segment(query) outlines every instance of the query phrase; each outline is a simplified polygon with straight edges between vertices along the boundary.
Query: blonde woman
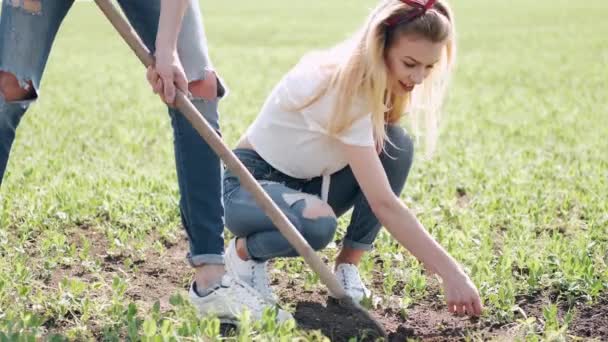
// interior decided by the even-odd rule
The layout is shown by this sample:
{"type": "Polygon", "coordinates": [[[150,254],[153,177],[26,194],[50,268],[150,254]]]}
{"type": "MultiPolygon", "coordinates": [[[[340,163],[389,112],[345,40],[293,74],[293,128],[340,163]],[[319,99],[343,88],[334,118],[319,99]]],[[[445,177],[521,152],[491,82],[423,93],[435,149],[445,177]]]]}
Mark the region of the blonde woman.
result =
{"type": "MultiPolygon", "coordinates": [[[[339,216],[354,208],[340,252],[335,261],[335,273],[349,294],[358,301],[371,294],[360,278],[357,266],[365,252],[370,249],[381,225],[430,270],[442,277],[449,311],[461,314],[480,315],[482,306],[477,289],[455,260],[437,243],[399,198],[412,163],[413,149],[411,139],[398,124],[404,112],[424,112],[428,145],[433,146],[439,109],[448,76],[454,61],[455,47],[454,19],[446,1],[382,0],[370,15],[361,30],[350,39],[329,50],[308,54],[280,80],[267,99],[259,115],[238,144],[235,153],[315,250],[322,249],[333,240],[339,216]]],[[[268,282],[267,261],[273,258],[298,256],[296,252],[273,225],[230,171],[224,177],[224,198],[227,226],[236,237],[229,243],[225,258],[228,271],[250,285],[269,300],[275,299],[268,282]]]]}

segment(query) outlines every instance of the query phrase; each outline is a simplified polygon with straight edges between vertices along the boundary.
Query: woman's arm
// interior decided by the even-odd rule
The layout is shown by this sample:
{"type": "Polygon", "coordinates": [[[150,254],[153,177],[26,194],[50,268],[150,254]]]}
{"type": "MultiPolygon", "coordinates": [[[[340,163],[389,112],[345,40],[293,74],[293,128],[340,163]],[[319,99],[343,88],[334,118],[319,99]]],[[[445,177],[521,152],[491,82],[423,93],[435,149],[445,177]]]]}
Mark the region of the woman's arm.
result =
{"type": "Polygon", "coordinates": [[[392,191],[386,175],[377,153],[373,147],[364,147],[348,145],[341,143],[343,151],[347,157],[350,166],[372,210],[382,224],[396,240],[432,271],[440,275],[444,282],[447,303],[450,311],[460,313],[466,312],[471,315],[480,315],[482,308],[481,301],[477,289],[457,263],[433,238],[424,228],[414,215],[392,191]]]}
{"type": "Polygon", "coordinates": [[[162,0],[158,31],[156,39],[155,65],[148,68],[147,77],[155,93],[159,94],[164,101],[168,103],[173,103],[175,98],[176,87],[185,92],[188,92],[188,82],[177,52],[177,43],[183,17],[190,0],[162,0]]]}

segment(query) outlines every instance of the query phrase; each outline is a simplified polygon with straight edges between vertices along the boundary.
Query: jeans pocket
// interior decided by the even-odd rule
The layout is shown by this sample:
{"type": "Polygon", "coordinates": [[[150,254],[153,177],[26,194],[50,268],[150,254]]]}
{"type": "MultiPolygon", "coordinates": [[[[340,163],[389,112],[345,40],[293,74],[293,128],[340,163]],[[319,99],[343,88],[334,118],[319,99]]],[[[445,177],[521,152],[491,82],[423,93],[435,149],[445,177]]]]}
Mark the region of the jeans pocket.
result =
{"type": "Polygon", "coordinates": [[[257,180],[262,180],[267,178],[271,174],[273,170],[272,166],[259,156],[255,151],[251,150],[240,150],[235,150],[235,154],[237,157],[245,167],[253,176],[257,180]]]}
{"type": "Polygon", "coordinates": [[[231,197],[233,192],[240,186],[240,182],[239,180],[235,175],[228,171],[226,171],[224,175],[223,184],[223,194],[222,194],[224,202],[225,202],[229,201],[231,197]]]}

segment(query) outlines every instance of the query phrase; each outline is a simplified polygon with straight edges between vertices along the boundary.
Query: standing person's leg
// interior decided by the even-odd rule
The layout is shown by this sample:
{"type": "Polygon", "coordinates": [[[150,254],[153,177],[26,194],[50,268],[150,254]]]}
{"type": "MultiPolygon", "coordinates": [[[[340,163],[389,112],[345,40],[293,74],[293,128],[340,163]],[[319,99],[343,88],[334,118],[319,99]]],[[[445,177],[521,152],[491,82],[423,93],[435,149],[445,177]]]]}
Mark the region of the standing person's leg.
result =
{"type": "MultiPolygon", "coordinates": [[[[177,173],[180,192],[180,208],[183,225],[189,237],[191,250],[188,257],[192,267],[201,268],[208,272],[197,272],[196,279],[201,287],[206,287],[218,281],[224,272],[223,261],[223,208],[221,198],[221,176],[222,172],[220,160],[182,114],[174,108],[169,108],[174,134],[174,143],[177,173]]],[[[197,1],[193,0],[184,17],[178,44],[178,52],[189,82],[189,87],[193,97],[192,102],[219,134],[218,85],[209,60],[201,18],[197,1]]],[[[131,23],[149,49],[154,53],[160,10],[160,0],[121,0],[120,4],[131,23]]]]}
{"type": "Polygon", "coordinates": [[[62,21],[72,4],[72,0],[56,0],[17,2],[9,0],[3,0],[0,21],[0,186],[4,175],[19,122],[31,103],[37,98],[41,79],[55,36],[62,21]]]}
{"type": "MultiPolygon", "coordinates": [[[[264,308],[270,304],[264,301],[255,290],[243,283],[225,276],[223,231],[224,227],[224,210],[222,200],[222,167],[218,157],[182,114],[174,108],[169,108],[174,134],[174,143],[177,172],[180,194],[180,209],[182,222],[190,240],[189,262],[196,270],[190,293],[191,300],[202,314],[213,313],[224,319],[235,319],[244,307],[252,312],[254,318],[259,319],[264,308]]],[[[219,134],[219,124],[218,101],[224,94],[224,88],[213,70],[208,54],[206,41],[198,1],[192,0],[184,16],[178,42],[178,53],[189,83],[192,103],[219,134]]],[[[150,50],[154,52],[160,11],[160,0],[120,0],[120,4],[129,20],[150,50]]],[[[278,320],[284,320],[292,317],[287,313],[279,309],[278,320]]]]}
{"type": "MultiPolygon", "coordinates": [[[[182,221],[188,232],[191,247],[189,258],[191,265],[199,269],[197,281],[212,283],[217,276],[224,273],[224,262],[223,258],[224,246],[224,209],[222,201],[222,165],[220,159],[181,113],[172,108],[171,115],[175,136],[175,150],[178,176],[180,180],[181,201],[180,202],[182,221]],[[200,271],[202,267],[206,272],[200,271]]],[[[178,39],[178,52],[189,83],[188,87],[192,96],[191,100],[194,105],[220,136],[218,103],[224,93],[224,88],[214,72],[207,50],[207,43],[203,28],[198,0],[193,0],[183,19],[183,27],[178,39]]]]}

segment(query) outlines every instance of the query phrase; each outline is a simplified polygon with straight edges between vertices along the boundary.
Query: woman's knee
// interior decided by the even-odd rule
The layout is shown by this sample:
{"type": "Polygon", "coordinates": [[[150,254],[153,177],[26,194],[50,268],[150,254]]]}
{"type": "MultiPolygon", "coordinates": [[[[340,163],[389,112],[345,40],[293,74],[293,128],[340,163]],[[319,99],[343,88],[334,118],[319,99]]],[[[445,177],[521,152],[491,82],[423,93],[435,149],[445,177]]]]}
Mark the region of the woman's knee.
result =
{"type": "Polygon", "coordinates": [[[300,221],[302,226],[301,230],[304,237],[314,250],[319,250],[324,248],[332,241],[336,231],[337,225],[337,218],[332,208],[316,196],[309,194],[297,192],[283,195],[285,201],[301,213],[300,221]]]}
{"type": "Polygon", "coordinates": [[[320,250],[324,248],[333,240],[337,227],[337,219],[335,214],[330,206],[319,199],[312,207],[306,208],[303,212],[304,236],[314,250],[320,250]]]}
{"type": "MultiPolygon", "coordinates": [[[[414,152],[414,145],[412,140],[405,130],[401,127],[397,125],[389,125],[386,130],[388,142],[386,142],[385,149],[381,157],[385,168],[396,168],[400,170],[409,171],[413,162],[414,152]]],[[[386,170],[387,172],[393,170],[386,170]]]]}
{"type": "Polygon", "coordinates": [[[381,156],[382,163],[392,188],[395,194],[399,195],[404,186],[413,162],[414,152],[414,145],[412,140],[403,128],[397,125],[389,125],[387,128],[387,137],[389,140],[385,147],[385,151],[381,156]]]}
{"type": "MultiPolygon", "coordinates": [[[[251,193],[243,188],[240,184],[234,184],[239,181],[235,179],[230,174],[224,181],[224,190],[229,190],[223,194],[225,210],[225,223],[227,228],[237,237],[246,237],[257,232],[276,230],[275,225],[269,218],[264,211],[257,203],[251,193]]],[[[261,186],[287,218],[290,222],[298,231],[302,231],[302,213],[306,204],[304,201],[300,204],[300,197],[290,199],[290,195],[299,195],[299,193],[286,192],[285,187],[279,183],[269,182],[262,182],[261,186]],[[302,205],[302,208],[295,207],[302,205]]],[[[306,197],[311,195],[304,194],[306,197]]]]}
{"type": "Polygon", "coordinates": [[[324,216],[313,219],[309,219],[304,225],[304,236],[312,248],[317,251],[323,249],[333,241],[337,228],[337,220],[335,216],[324,216]]]}

